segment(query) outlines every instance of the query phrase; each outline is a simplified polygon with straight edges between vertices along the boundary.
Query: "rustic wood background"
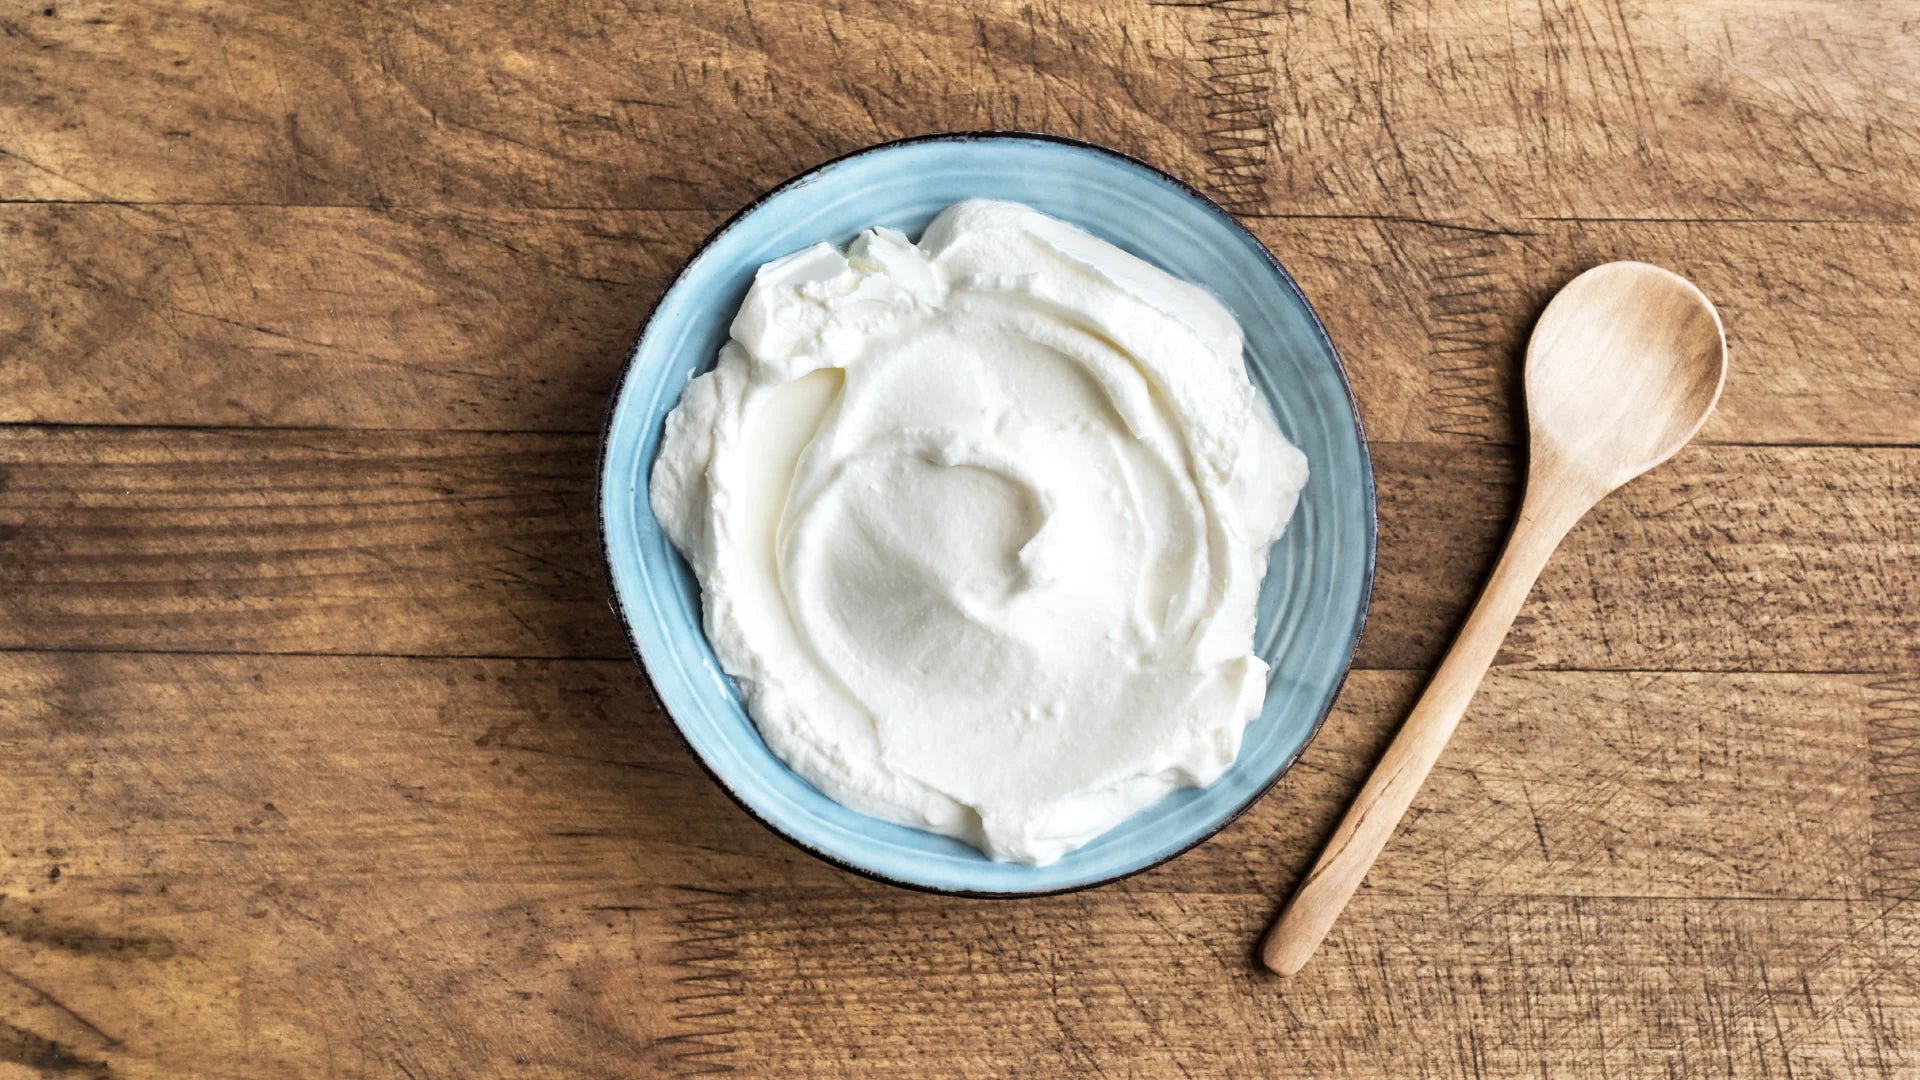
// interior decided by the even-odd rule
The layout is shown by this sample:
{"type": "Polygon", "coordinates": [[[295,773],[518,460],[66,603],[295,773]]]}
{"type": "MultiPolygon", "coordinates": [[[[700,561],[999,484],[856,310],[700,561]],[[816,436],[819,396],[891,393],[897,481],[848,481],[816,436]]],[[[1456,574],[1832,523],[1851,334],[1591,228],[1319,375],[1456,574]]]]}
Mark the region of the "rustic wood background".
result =
{"type": "Polygon", "coordinates": [[[81,1078],[786,1076],[1892,1077],[1920,1075],[1920,36],[1920,6],[1876,1],[1009,0],[912,7],[887,0],[421,0],[11,0],[0,15],[0,1076],[81,1078]],[[601,409],[633,326],[700,237],[762,189],[831,155],[906,133],[989,127],[1047,130],[1111,144],[1193,180],[1239,212],[1297,274],[1345,355],[1378,458],[1381,571],[1358,671],[1302,764],[1255,811],[1191,855],[1116,887],[1029,903],[948,901],[865,882],[811,861],[761,829],[717,792],[655,714],[606,606],[591,520],[592,467],[601,409]],[[1733,350],[1727,396],[1699,445],[1607,502],[1562,549],[1413,817],[1307,974],[1286,984],[1255,971],[1251,946],[1415,694],[1487,568],[1515,499],[1517,349],[1544,298],[1579,269],[1622,256],[1682,271],[1722,306],[1733,350]]]}

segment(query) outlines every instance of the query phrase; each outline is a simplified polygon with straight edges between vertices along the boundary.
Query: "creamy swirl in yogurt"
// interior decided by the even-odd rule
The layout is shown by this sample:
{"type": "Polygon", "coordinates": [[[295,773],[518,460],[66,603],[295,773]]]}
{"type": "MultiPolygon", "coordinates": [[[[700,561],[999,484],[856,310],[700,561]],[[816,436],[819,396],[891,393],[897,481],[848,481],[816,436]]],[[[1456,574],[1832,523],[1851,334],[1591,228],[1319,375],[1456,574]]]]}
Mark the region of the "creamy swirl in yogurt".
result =
{"type": "Polygon", "coordinates": [[[862,233],[844,253],[822,243],[761,267],[712,371],[693,380],[669,418],[649,489],[652,508],[701,581],[706,633],[772,751],[829,797],[865,813],[960,838],[998,859],[1047,864],[1178,787],[1207,785],[1229,766],[1265,695],[1267,666],[1252,653],[1255,603],[1270,545],[1282,532],[1308,475],[1305,457],[1285,440],[1245,373],[1240,326],[1214,296],[1071,226],[1014,203],[972,200],[947,208],[916,243],[885,227],[862,233]]]}

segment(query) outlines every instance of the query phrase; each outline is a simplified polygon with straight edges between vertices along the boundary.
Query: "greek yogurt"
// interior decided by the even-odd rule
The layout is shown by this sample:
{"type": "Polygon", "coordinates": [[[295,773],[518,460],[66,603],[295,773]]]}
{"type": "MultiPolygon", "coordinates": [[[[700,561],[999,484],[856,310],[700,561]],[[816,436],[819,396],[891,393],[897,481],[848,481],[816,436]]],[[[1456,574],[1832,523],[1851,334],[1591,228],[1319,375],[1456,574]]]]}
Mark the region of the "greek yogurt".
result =
{"type": "Polygon", "coordinates": [[[997,859],[1047,864],[1180,787],[1207,785],[1230,765],[1265,696],[1267,667],[1252,651],[1256,601],[1270,545],[1282,534],[1308,476],[1306,457],[1285,439],[1245,372],[1240,325],[1216,298],[1083,231],[1018,204],[973,199],[946,208],[915,243],[891,228],[869,229],[842,252],[822,243],[760,267],[713,370],[692,380],[669,418],[649,487],[652,509],[701,582],[706,634],[772,751],[828,797],[867,814],[957,837],[997,859]]]}

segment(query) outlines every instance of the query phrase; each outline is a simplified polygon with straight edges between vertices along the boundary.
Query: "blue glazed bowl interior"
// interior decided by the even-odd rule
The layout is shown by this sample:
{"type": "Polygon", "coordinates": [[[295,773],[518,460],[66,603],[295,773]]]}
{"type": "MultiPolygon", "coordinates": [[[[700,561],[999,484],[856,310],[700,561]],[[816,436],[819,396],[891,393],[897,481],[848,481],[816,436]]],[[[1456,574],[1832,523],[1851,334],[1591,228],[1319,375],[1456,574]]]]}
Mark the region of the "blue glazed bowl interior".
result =
{"type": "Polygon", "coordinates": [[[964,134],[886,144],[830,163],[774,191],[718,232],[662,296],[627,365],[607,420],[600,477],[601,531],[617,607],[656,693],[694,752],[739,803],[788,839],[845,867],[899,884],[941,891],[983,894],[1036,894],[1112,881],[1170,858],[1206,838],[1258,798],[1300,753],[1326,714],[1347,670],[1368,602],[1374,551],[1372,467],[1338,359],[1303,297],[1265,250],[1224,212],[1164,175],[1134,160],[1085,144],[1034,136],[964,134]],[[1068,221],[1217,294],[1246,329],[1248,369],[1286,435],[1307,453],[1312,473],[1295,518],[1273,550],[1258,609],[1256,650],[1272,667],[1265,710],[1247,729],[1240,755],[1229,771],[1208,788],[1177,792],[1049,867],[994,863],[958,841],[868,817],[835,804],[793,773],[767,749],[703,634],[697,583],[658,525],[647,502],[647,481],[665,419],[689,378],[711,366],[758,266],[820,240],[843,246],[865,228],[883,224],[916,236],[938,211],[970,196],[1016,200],[1068,221]]]}

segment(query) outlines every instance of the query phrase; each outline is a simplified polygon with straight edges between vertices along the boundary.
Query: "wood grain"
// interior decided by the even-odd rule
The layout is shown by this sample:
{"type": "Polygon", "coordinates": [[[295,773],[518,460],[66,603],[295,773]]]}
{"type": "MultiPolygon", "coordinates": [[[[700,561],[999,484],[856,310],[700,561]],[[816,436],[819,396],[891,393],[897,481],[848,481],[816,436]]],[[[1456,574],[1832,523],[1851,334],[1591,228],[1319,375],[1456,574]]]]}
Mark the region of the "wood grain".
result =
{"type": "MultiPolygon", "coordinates": [[[[0,530],[0,648],[83,648],[617,658],[627,653],[609,614],[591,515],[595,442],[588,436],[20,428],[0,431],[0,530]]],[[[1920,609],[1913,605],[1920,529],[1901,509],[1920,497],[1920,450],[1729,446],[1693,450],[1623,490],[1575,528],[1521,613],[1503,661],[1553,668],[1906,672],[1920,660],[1920,609]]],[[[1432,665],[1490,565],[1517,496],[1517,462],[1508,448],[1378,444],[1374,447],[1381,530],[1373,609],[1359,657],[1365,667],[1414,668],[1432,665]]]]}
{"type": "Polygon", "coordinates": [[[1311,958],[1396,831],[1468,709],[1536,582],[1573,525],[1615,490],[1670,459],[1693,439],[1720,398],[1726,375],[1726,343],[1719,315],[1692,282],[1644,262],[1616,261],[1585,271],[1555,295],[1537,321],[1526,348],[1524,399],[1529,440],[1523,496],[1501,554],[1424,691],[1260,945],[1262,965],[1282,976],[1294,976],[1311,958]]]}
{"type": "Polygon", "coordinates": [[[1917,207],[1909,178],[1920,166],[1920,104],[1911,77],[1920,48],[1897,0],[1856,2],[1714,0],[1672,8],[1621,3],[1418,5],[1372,0],[1342,5],[1011,3],[915,9],[864,0],[791,0],[734,5],[658,0],[615,6],[428,3],[395,10],[349,3],[72,0],[8,13],[0,79],[7,187],[30,199],[728,209],[818,160],[885,138],[934,130],[991,127],[1069,131],[1143,155],[1184,176],[1237,167],[1232,154],[1256,133],[1271,147],[1246,179],[1215,172],[1215,188],[1245,208],[1258,190],[1270,210],[1339,214],[1568,216],[1913,219],[1917,207]],[[1226,114],[1214,103],[1249,69],[1274,89],[1226,114]],[[1250,51],[1225,12],[1268,10],[1250,51]]]}
{"type": "Polygon", "coordinates": [[[1920,1072],[1912,900],[1920,889],[1920,537],[1920,366],[1915,364],[1920,35],[1900,0],[1409,2],[991,0],[962,6],[831,0],[358,3],[354,0],[36,0],[0,14],[0,567],[0,1077],[898,1076],[1901,1077],[1920,1072]],[[1382,552],[1373,620],[1335,717],[1282,787],[1219,837],[1166,868],[1094,893],[1008,905],[946,901],[867,884],[798,855],[727,802],[656,717],[606,610],[590,526],[594,433],[629,334],[699,238],[765,187],[834,154],[897,135],[982,127],[1047,129],[1131,151],[1227,200],[1298,276],[1348,363],[1379,463],[1382,552]],[[1284,988],[1253,975],[1251,943],[1380,752],[1491,561],[1515,499],[1518,345],[1544,298],[1582,268],[1617,257],[1660,262],[1698,281],[1728,319],[1732,380],[1705,442],[1575,528],[1400,836],[1309,982],[1284,988]]]}
{"type": "MultiPolygon", "coordinates": [[[[0,420],[17,422],[595,431],[625,348],[657,292],[722,215],[704,212],[501,211],[483,215],[326,208],[53,206],[0,204],[0,238],[11,254],[0,268],[0,329],[40,363],[0,365],[0,420]]],[[[1248,222],[1298,277],[1346,360],[1370,434],[1378,441],[1517,441],[1511,408],[1528,321],[1557,287],[1591,264],[1629,256],[1665,265],[1697,281],[1725,313],[1734,374],[1706,441],[1920,444],[1920,368],[1907,356],[1911,328],[1920,317],[1920,227],[1839,224],[1537,223],[1516,234],[1467,231],[1412,222],[1258,218],[1248,222]]]]}
{"type": "Polygon", "coordinates": [[[654,296],[710,224],[699,214],[543,212],[424,216],[398,210],[0,205],[0,239],[14,255],[0,275],[0,314],[21,353],[45,362],[0,367],[0,418],[18,422],[278,425],[282,426],[597,430],[616,369],[654,296]]]}
{"type": "Polygon", "coordinates": [[[10,1020],[119,1075],[240,1077],[331,1068],[345,1075],[615,1075],[721,1067],[853,1076],[1016,1072],[1034,1054],[1065,1069],[1290,1075],[1456,1075],[1478,1054],[1487,1073],[1679,1070],[1893,1075],[1920,1064],[1910,967],[1920,932],[1857,843],[1875,805],[1871,715],[1884,694],[1872,677],[1495,671],[1402,838],[1329,942],[1330,959],[1284,990],[1251,974],[1246,954],[1283,881],[1303,864],[1420,686],[1416,673],[1359,672],[1320,738],[1273,797],[1181,862],[1105,891],[992,905],[911,894],[840,874],[780,842],[727,802],[668,733],[628,663],[17,652],[0,657],[0,799],[35,825],[0,844],[0,989],[10,1020]],[[1419,1027],[1459,1030],[1458,1041],[1407,1038],[1419,1027]]]}
{"type": "Polygon", "coordinates": [[[1905,976],[1920,940],[1906,918],[1878,907],[1814,902],[1656,901],[1526,896],[1465,912],[1444,898],[1365,896],[1354,905],[1357,925],[1331,946],[1327,976],[1287,987],[1243,974],[1219,976],[1241,957],[1208,949],[1208,937],[1227,927],[1250,939],[1261,929],[1237,901],[1183,890],[1127,899],[1108,894],[980,912],[944,935],[919,929],[940,914],[926,903],[890,904],[879,928],[867,904],[812,905],[780,922],[781,906],[763,899],[739,905],[758,929],[743,944],[750,962],[767,942],[767,995],[859,982],[822,1002],[835,1015],[887,1017],[891,1022],[868,1035],[816,1024],[777,996],[762,1016],[779,1024],[760,1059],[775,1069],[828,1061],[827,1075],[916,1075],[945,1068],[976,1075],[1016,1072],[1036,1054],[1048,1073],[1077,1074],[1340,1076],[1604,1075],[1747,1075],[1898,1076],[1912,1067],[1915,1002],[1905,976]],[[906,931],[934,939],[917,961],[893,946],[906,931]],[[1886,1003],[1879,1013],[1857,1007],[1865,996],[1886,1003]],[[974,1035],[983,1019],[998,1035],[986,1041],[974,1035]]]}

